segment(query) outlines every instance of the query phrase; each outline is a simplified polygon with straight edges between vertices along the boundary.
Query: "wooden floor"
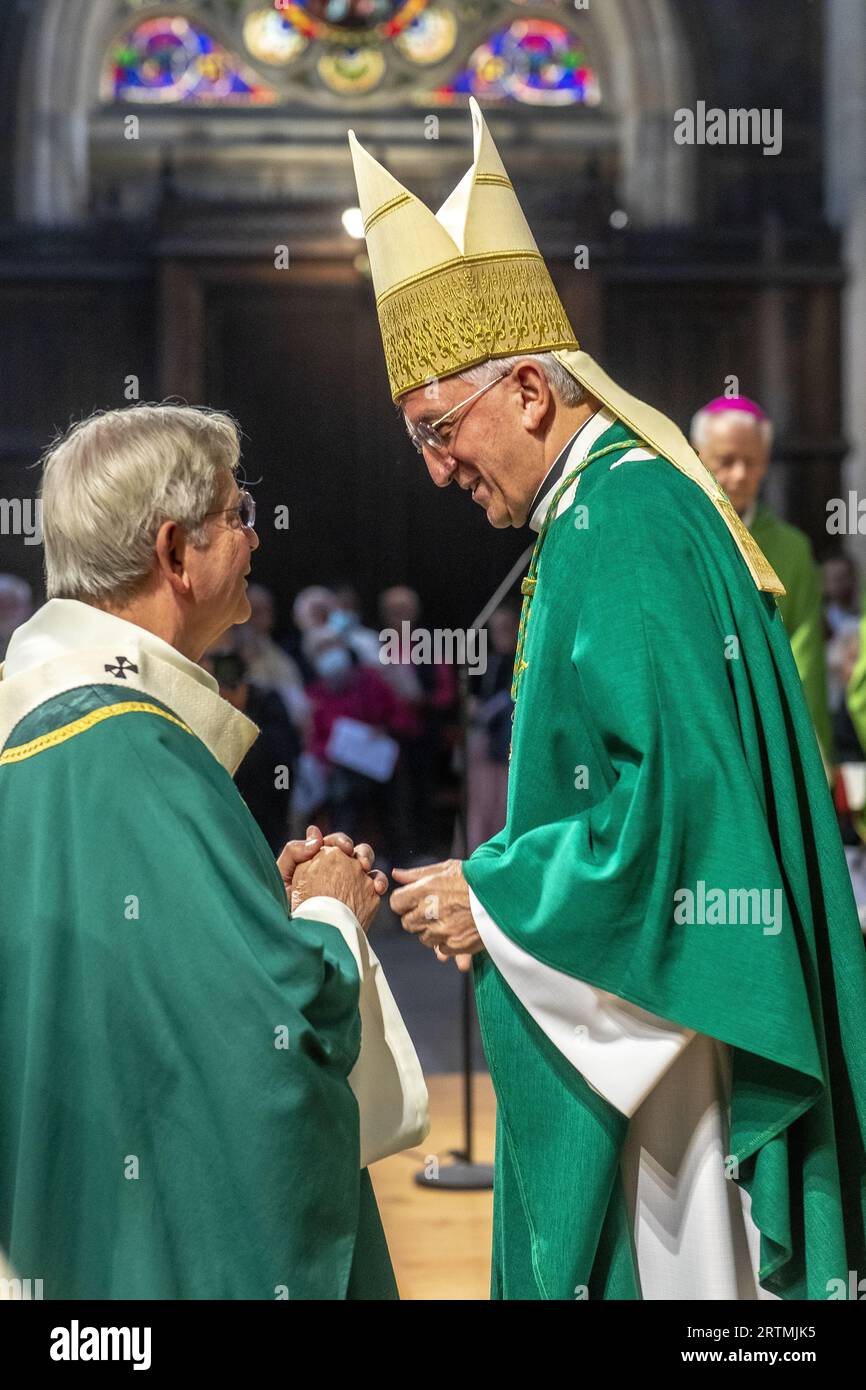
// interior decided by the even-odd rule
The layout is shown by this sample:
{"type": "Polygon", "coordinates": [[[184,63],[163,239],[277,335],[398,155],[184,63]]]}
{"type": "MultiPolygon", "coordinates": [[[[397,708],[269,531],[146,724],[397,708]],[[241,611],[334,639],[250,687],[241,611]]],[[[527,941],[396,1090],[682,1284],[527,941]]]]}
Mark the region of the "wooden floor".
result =
{"type": "MultiPolygon", "coordinates": [[[[458,1192],[416,1185],[413,1175],[438,1160],[441,1168],[449,1162],[449,1149],[462,1146],[462,1077],[455,1075],[437,1075],[427,1078],[430,1101],[431,1131],[422,1146],[374,1164],[371,1173],[401,1295],[404,1300],[486,1300],[489,1296],[492,1207],[492,1192],[458,1192]]],[[[495,1103],[489,1076],[481,1072],[474,1078],[474,1158],[481,1162],[492,1162],[494,1153],[495,1103]]]]}

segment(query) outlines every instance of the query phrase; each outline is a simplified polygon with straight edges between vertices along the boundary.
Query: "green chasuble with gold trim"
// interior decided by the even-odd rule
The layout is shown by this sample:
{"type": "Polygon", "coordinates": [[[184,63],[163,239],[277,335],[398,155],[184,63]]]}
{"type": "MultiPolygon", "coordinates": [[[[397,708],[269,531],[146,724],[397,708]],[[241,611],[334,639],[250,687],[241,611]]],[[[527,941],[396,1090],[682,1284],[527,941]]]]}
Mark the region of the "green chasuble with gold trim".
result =
{"type": "MultiPolygon", "coordinates": [[[[593,453],[621,444],[582,471],[573,503],[550,524],[541,546],[517,693],[506,827],[464,862],[465,878],[496,925],[531,958],[670,1021],[729,1045],[731,1058],[730,1169],[751,1197],[751,1217],[760,1232],[760,1283],[785,1299],[821,1299],[852,1270],[866,1270],[866,956],[824,771],[791,649],[775,600],[758,591],[718,512],[695,484],[657,456],[625,461],[627,432],[618,422],[595,442],[593,453]]],[[[506,1298],[641,1297],[619,1162],[629,1121],[593,1089],[549,1041],[485,953],[473,959],[479,1017],[498,1102],[493,1295],[506,1298]]]]}
{"type": "Polygon", "coordinates": [[[288,916],[285,889],[271,852],[224,766],[166,705],[140,690],[96,683],[53,696],[17,722],[0,757],[0,1244],[19,1278],[42,1279],[46,1299],[324,1299],[396,1297],[396,1287],[368,1172],[360,1170],[358,1106],[347,1079],[359,1053],[358,972],[351,950],[335,927],[288,916]]]}

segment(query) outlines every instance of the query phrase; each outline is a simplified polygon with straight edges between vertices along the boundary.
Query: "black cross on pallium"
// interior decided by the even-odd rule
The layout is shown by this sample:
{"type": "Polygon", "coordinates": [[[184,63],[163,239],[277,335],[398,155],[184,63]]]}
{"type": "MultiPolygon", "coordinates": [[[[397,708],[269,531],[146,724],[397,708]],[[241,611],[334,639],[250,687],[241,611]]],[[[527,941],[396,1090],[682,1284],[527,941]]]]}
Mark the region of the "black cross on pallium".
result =
{"type": "Polygon", "coordinates": [[[121,679],[126,679],[126,671],[138,672],[138,667],[123,656],[118,656],[116,659],[117,664],[113,666],[108,663],[103,669],[121,679]]]}

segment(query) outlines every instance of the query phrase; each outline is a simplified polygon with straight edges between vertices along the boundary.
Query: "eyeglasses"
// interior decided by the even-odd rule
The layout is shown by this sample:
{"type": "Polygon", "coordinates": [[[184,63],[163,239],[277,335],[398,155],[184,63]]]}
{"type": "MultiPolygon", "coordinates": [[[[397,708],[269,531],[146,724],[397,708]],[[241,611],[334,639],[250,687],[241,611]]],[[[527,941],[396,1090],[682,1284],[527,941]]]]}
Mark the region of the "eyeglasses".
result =
{"type": "Polygon", "coordinates": [[[487,391],[511,374],[510,368],[492,381],[487,383],[472,395],[452,408],[432,423],[421,421],[414,425],[406,421],[408,434],[416,450],[421,454],[425,447],[432,453],[439,456],[447,455],[449,451],[449,437],[443,436],[439,431],[439,427],[451,416],[471,405],[487,391]]]}
{"type": "Polygon", "coordinates": [[[222,509],[204,514],[205,518],[209,517],[236,513],[240,524],[244,529],[252,530],[255,524],[256,510],[256,504],[254,499],[248,492],[241,490],[239,496],[239,503],[235,507],[222,509]]]}

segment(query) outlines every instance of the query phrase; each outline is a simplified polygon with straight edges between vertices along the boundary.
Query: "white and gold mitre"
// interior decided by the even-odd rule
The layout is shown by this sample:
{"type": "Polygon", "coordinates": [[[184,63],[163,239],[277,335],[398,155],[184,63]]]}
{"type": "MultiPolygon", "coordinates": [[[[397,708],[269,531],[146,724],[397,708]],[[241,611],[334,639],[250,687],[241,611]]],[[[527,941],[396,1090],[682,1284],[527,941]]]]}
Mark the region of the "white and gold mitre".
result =
{"type": "Polygon", "coordinates": [[[394,398],[428,381],[460,371],[493,357],[579,346],[475,99],[470,99],[474,141],[474,163],[435,215],[364,150],[350,130],[349,137],[391,390],[394,398]]]}
{"type": "Polygon", "coordinates": [[[699,485],[723,517],[759,589],[784,595],[783,585],[713,476],[708,471],[673,421],[619,387],[578,343],[475,99],[470,97],[474,151],[473,164],[435,215],[385,170],[358,142],[352,130],[348,132],[390,385],[394,399],[429,381],[463,371],[492,358],[552,351],[569,372],[649,446],[699,485]]]}

